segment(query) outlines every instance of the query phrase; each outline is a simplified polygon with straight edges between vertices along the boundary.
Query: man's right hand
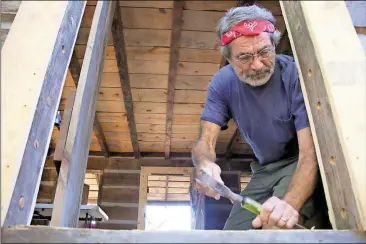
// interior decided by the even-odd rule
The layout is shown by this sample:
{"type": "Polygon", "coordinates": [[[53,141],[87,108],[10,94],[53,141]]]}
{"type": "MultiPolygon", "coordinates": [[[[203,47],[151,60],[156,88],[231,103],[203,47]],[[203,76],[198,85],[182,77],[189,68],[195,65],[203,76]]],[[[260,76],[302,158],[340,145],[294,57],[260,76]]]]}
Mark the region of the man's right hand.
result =
{"type": "MultiPolygon", "coordinates": [[[[210,175],[217,181],[223,184],[225,184],[224,183],[221,178],[220,173],[221,175],[221,170],[219,166],[215,163],[206,161],[206,162],[201,165],[201,166],[197,168],[197,174],[200,174],[199,170],[201,169],[203,170],[210,175]]],[[[196,186],[199,191],[203,194],[207,195],[207,196],[215,198],[217,200],[221,199],[220,198],[220,194],[219,194],[211,188],[207,186],[203,185],[196,181],[196,186]]]]}

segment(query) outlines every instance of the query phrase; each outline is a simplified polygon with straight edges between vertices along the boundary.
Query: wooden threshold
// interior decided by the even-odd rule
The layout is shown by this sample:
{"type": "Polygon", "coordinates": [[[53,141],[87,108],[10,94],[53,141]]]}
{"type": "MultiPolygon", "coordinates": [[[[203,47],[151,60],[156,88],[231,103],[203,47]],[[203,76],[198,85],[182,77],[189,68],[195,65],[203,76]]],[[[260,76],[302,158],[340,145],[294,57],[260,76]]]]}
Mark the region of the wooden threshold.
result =
{"type": "Polygon", "coordinates": [[[362,231],[340,230],[281,230],[263,230],[241,231],[202,230],[186,231],[142,231],[86,229],[40,226],[15,226],[2,230],[2,242],[7,243],[39,243],[43,242],[84,243],[110,243],[114,242],[123,243],[205,243],[269,243],[294,243],[298,242],[309,243],[366,243],[366,232],[362,231]]]}

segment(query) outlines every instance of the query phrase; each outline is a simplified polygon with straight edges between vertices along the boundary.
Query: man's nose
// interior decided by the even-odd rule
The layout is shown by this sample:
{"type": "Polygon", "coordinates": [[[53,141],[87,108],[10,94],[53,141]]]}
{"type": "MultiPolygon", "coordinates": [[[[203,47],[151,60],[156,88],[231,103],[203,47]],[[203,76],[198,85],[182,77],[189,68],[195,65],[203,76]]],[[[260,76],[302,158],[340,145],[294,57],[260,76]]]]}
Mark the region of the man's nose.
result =
{"type": "Polygon", "coordinates": [[[257,56],[253,57],[253,60],[251,65],[251,69],[254,70],[261,70],[263,68],[263,64],[257,56]]]}

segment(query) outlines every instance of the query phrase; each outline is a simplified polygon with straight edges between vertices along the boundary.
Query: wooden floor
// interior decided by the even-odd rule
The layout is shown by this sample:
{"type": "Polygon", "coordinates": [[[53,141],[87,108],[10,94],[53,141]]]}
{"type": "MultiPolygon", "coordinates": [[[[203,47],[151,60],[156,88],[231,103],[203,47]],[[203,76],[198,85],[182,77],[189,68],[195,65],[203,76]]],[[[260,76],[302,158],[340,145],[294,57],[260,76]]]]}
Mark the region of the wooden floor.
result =
{"type": "Polygon", "coordinates": [[[263,230],[241,231],[167,231],[141,231],[135,230],[131,231],[123,230],[109,230],[89,229],[63,228],[43,226],[18,226],[2,230],[2,243],[51,243],[55,242],[72,243],[110,243],[114,242],[123,243],[294,243],[298,242],[309,243],[366,243],[366,232],[360,232],[348,230],[286,230],[263,230]]]}

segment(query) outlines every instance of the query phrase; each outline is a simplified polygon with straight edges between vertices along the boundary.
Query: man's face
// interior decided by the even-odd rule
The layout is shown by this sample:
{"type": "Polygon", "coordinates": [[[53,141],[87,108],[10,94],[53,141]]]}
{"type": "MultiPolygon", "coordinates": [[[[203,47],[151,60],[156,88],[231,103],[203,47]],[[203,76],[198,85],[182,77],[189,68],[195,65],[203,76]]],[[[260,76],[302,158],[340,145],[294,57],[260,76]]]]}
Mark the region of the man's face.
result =
{"type": "Polygon", "coordinates": [[[252,86],[259,86],[263,85],[268,82],[274,71],[275,65],[275,56],[274,47],[267,33],[262,33],[257,36],[242,36],[234,40],[230,44],[232,48],[232,54],[230,62],[233,66],[236,73],[240,80],[252,86]],[[259,55],[255,57],[249,56],[257,54],[259,55]]]}

